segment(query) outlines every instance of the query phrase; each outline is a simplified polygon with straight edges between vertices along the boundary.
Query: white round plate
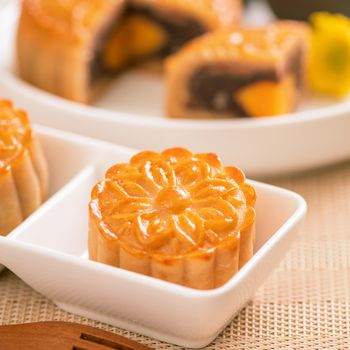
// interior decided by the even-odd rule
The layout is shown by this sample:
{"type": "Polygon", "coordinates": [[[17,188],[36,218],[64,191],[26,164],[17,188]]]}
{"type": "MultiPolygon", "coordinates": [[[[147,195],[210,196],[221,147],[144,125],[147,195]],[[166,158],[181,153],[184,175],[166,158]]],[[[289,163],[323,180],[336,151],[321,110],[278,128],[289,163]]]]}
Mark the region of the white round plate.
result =
{"type": "MultiPolygon", "coordinates": [[[[350,99],[340,101],[312,96],[295,114],[255,119],[209,120],[180,120],[168,119],[163,115],[164,85],[161,78],[144,72],[134,71],[129,72],[116,79],[103,96],[94,106],[87,106],[74,103],[46,93],[20,80],[16,74],[14,49],[16,26],[18,14],[18,4],[12,2],[0,12],[0,95],[14,100],[17,105],[29,111],[33,121],[48,126],[66,130],[140,149],[162,149],[173,146],[185,146],[196,152],[217,152],[226,164],[233,164],[242,168],[251,176],[259,177],[303,170],[350,158],[350,99]]],[[[251,19],[255,13],[251,11],[251,19]]]]}

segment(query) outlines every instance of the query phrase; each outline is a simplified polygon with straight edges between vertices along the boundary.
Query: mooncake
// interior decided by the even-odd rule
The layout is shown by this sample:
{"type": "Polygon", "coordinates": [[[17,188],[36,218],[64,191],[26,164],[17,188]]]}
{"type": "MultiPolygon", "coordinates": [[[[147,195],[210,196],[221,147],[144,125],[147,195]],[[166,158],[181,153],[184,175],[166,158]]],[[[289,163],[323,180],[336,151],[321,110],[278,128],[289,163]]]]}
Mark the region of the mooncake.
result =
{"type": "Polygon", "coordinates": [[[27,114],[23,111],[15,109],[12,103],[6,100],[0,100],[0,235],[6,235],[11,231],[36,209],[37,209],[46,198],[48,185],[48,173],[46,161],[39,141],[36,137],[31,127],[27,114]]]}
{"type": "Polygon", "coordinates": [[[247,27],[232,29],[222,29],[194,40],[168,59],[166,63],[166,86],[167,90],[166,105],[167,114],[171,117],[186,118],[258,117],[279,115],[294,111],[302,97],[305,85],[305,74],[309,37],[309,30],[306,24],[288,21],[280,21],[260,27],[247,27]]]}
{"type": "Polygon", "coordinates": [[[241,10],[241,0],[104,0],[23,0],[17,35],[17,52],[20,76],[26,81],[44,90],[77,102],[87,103],[92,99],[104,84],[106,77],[110,77],[130,66],[152,58],[161,59],[167,55],[176,51],[186,42],[213,29],[234,24],[238,21],[241,10]]]}
{"type": "Polygon", "coordinates": [[[89,256],[91,260],[106,264],[196,289],[212,289],[223,285],[252,257],[255,239],[255,208],[256,195],[253,187],[246,182],[243,172],[236,167],[224,166],[216,154],[211,153],[195,154],[183,148],[171,148],[160,153],[149,151],[139,153],[132,157],[129,163],[116,164],[107,171],[104,179],[94,186],[89,205],[89,238],[88,242],[89,256]]]}

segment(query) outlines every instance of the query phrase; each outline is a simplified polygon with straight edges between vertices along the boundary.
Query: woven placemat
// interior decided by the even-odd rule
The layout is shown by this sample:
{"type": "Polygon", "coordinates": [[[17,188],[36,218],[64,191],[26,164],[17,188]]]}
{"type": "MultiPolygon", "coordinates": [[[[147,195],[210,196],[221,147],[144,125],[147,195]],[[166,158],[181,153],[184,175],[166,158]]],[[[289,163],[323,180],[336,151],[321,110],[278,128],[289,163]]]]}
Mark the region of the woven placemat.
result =
{"type": "MultiPolygon", "coordinates": [[[[254,299],[231,323],[207,349],[350,349],[350,162],[333,167],[269,182],[294,190],[303,195],[308,202],[309,210],[300,238],[277,269],[259,290],[254,299]]],[[[51,302],[37,293],[6,269],[0,276],[0,324],[13,324],[26,322],[50,320],[59,320],[83,323],[115,332],[144,343],[158,349],[179,349],[177,347],[91,320],[67,313],[59,309],[51,302]]]]}

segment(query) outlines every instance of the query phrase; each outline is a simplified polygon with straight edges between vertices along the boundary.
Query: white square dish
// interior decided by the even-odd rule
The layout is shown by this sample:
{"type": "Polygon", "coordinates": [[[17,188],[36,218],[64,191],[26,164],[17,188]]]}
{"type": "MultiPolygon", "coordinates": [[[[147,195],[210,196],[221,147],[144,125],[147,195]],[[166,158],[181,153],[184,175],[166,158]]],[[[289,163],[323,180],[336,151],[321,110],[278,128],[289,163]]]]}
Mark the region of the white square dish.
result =
{"type": "MultiPolygon", "coordinates": [[[[17,105],[24,106],[30,113],[34,122],[44,125],[77,133],[138,149],[152,148],[160,150],[180,143],[195,152],[204,151],[219,153],[225,163],[233,163],[244,169],[249,176],[262,176],[306,169],[350,158],[350,139],[347,134],[350,127],[350,99],[340,100],[322,97],[311,97],[296,113],[277,117],[210,120],[180,120],[165,118],[163,105],[164,97],[164,83],[162,78],[139,70],[127,72],[116,78],[93,107],[71,102],[42,91],[26,83],[19,78],[16,66],[15,42],[16,26],[19,11],[18,2],[14,0],[0,10],[0,95],[15,100],[17,105]]],[[[257,19],[263,17],[261,6],[255,11],[247,11],[251,21],[255,23],[257,19]]]]}
{"type": "Polygon", "coordinates": [[[102,177],[105,170],[114,163],[126,161],[133,154],[133,150],[40,127],[37,131],[49,160],[51,179],[51,196],[42,206],[7,237],[0,237],[0,261],[36,290],[51,299],[59,306],[65,310],[185,347],[202,347],[211,342],[233,317],[253,296],[259,286],[268,276],[285,254],[296,236],[298,226],[306,211],[306,203],[300,196],[292,192],[253,181],[258,196],[257,207],[257,233],[256,250],[252,259],[222,287],[208,291],[199,291],[91,261],[87,257],[87,233],[88,213],[87,206],[92,186],[102,177]]]}

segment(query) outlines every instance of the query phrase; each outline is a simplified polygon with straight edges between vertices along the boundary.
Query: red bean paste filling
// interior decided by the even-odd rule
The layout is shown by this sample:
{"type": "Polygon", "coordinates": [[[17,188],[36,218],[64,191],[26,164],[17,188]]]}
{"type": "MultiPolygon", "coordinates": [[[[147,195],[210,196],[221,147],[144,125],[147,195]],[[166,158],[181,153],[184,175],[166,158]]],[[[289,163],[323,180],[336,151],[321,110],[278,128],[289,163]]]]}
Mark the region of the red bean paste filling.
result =
{"type": "MultiPolygon", "coordinates": [[[[115,75],[115,72],[110,71],[103,66],[102,59],[102,52],[105,44],[109,37],[118,26],[122,18],[120,18],[131,14],[135,14],[144,16],[155,22],[163,28],[168,35],[169,39],[168,43],[155,55],[152,57],[157,58],[163,58],[175,52],[187,42],[196,37],[204,34],[207,30],[204,26],[194,18],[183,15],[153,9],[154,8],[138,5],[129,5],[125,10],[122,15],[117,18],[107,25],[105,29],[101,33],[96,41],[93,58],[90,63],[90,83],[93,84],[103,76],[108,75],[115,75]]],[[[144,57],[143,60],[149,59],[151,57],[144,57]]]]}
{"type": "MultiPolygon", "coordinates": [[[[217,113],[228,113],[237,116],[246,117],[249,115],[240,104],[233,99],[233,94],[244,87],[259,81],[269,81],[277,83],[281,80],[282,76],[277,71],[273,70],[252,71],[248,74],[242,75],[230,75],[228,66],[220,66],[213,64],[203,66],[194,72],[189,82],[189,90],[191,99],[188,103],[188,108],[195,109],[203,109],[217,113]]],[[[302,51],[298,48],[291,55],[286,65],[285,74],[292,73],[295,77],[297,90],[302,86],[302,51]]]]}

